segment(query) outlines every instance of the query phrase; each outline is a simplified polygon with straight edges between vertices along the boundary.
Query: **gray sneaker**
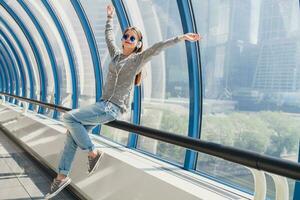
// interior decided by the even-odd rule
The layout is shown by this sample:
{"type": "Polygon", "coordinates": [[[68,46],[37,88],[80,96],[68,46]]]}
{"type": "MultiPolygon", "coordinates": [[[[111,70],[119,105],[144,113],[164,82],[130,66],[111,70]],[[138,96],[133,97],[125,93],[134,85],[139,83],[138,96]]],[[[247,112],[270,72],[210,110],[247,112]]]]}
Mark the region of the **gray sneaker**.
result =
{"type": "Polygon", "coordinates": [[[45,197],[45,199],[49,199],[55,196],[64,188],[71,183],[71,178],[67,177],[61,180],[57,180],[55,177],[51,185],[50,192],[51,193],[48,193],[45,197]]]}
{"type": "Polygon", "coordinates": [[[94,158],[92,158],[88,156],[88,176],[89,176],[98,168],[100,161],[104,154],[105,153],[99,150],[97,150],[97,156],[94,158]]]}

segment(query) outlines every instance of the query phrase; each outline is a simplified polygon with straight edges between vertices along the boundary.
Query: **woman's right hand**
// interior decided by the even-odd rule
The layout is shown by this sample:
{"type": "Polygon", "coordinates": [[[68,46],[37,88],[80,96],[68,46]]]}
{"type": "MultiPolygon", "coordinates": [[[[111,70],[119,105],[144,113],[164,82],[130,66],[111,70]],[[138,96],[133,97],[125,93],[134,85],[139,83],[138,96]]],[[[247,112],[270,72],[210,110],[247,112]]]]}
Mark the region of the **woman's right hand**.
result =
{"type": "Polygon", "coordinates": [[[112,6],[111,4],[107,6],[107,17],[113,17],[114,13],[114,9],[113,4],[112,6]]]}
{"type": "Polygon", "coordinates": [[[180,36],[180,39],[183,40],[193,41],[197,41],[202,39],[202,36],[200,34],[196,33],[187,33],[185,34],[180,36]]]}

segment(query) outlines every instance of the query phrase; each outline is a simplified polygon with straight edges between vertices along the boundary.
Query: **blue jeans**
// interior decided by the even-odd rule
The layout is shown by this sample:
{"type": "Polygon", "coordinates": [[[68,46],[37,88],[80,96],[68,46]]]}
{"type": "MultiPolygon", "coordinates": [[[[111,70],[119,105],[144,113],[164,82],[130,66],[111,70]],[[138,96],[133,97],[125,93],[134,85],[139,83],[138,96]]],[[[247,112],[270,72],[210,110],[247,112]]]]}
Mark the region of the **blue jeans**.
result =
{"type": "Polygon", "coordinates": [[[118,118],[120,114],[120,107],[108,101],[100,99],[100,101],[88,106],[77,109],[72,110],[64,114],[63,121],[67,129],[68,129],[64,148],[59,164],[58,169],[58,173],[68,176],[71,168],[71,166],[78,146],[83,150],[88,152],[93,151],[95,147],[90,138],[88,134],[93,128],[100,124],[103,124],[114,120],[118,118]],[[110,107],[107,111],[106,109],[110,107]]]}

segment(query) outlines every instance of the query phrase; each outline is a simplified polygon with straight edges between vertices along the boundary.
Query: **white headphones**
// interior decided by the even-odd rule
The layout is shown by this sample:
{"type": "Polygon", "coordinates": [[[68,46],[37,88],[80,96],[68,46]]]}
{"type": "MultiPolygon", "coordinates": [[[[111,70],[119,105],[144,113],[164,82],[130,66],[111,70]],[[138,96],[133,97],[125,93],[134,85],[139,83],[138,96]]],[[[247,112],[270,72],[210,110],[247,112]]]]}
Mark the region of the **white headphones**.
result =
{"type": "Polygon", "coordinates": [[[139,48],[141,48],[142,44],[142,42],[140,41],[138,42],[136,47],[139,48]]]}

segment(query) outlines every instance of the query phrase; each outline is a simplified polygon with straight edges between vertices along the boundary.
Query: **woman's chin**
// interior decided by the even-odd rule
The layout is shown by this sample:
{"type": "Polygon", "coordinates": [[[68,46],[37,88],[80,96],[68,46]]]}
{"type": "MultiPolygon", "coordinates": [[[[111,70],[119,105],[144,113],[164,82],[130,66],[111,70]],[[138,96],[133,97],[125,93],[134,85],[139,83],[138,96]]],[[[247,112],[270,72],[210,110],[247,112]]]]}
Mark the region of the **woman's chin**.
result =
{"type": "Polygon", "coordinates": [[[123,49],[123,52],[125,50],[130,52],[134,50],[134,48],[126,47],[126,45],[123,49]]]}

